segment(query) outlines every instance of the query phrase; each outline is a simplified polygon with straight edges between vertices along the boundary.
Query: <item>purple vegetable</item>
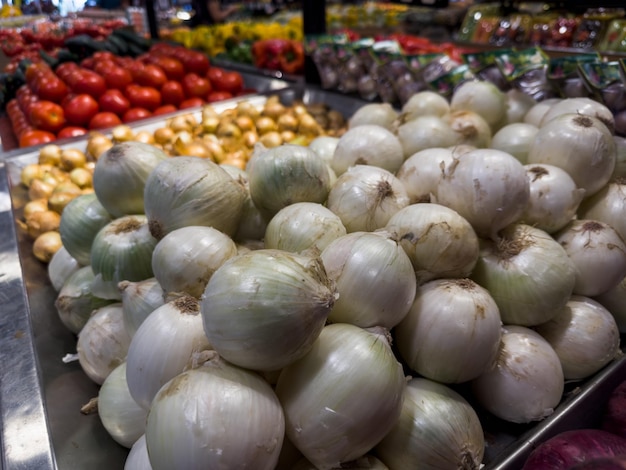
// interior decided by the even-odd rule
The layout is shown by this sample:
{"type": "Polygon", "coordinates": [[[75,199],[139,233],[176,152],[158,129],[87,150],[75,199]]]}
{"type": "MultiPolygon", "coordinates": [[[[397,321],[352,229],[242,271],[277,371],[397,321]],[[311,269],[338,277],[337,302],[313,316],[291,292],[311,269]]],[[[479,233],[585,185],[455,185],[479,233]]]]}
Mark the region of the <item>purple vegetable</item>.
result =
{"type": "Polygon", "coordinates": [[[602,424],[602,429],[622,437],[626,439],[626,381],[624,381],[613,390],[609,397],[602,424]]]}
{"type": "Polygon", "coordinates": [[[591,429],[582,429],[563,432],[553,437],[542,444],[533,451],[525,463],[523,470],[571,470],[574,465],[585,462],[591,459],[603,457],[611,457],[626,454],[626,439],[603,430],[591,429]]]}
{"type": "Polygon", "coordinates": [[[626,470],[626,456],[617,456],[615,457],[608,457],[592,459],[583,463],[578,464],[570,468],[570,470],[626,470]]]}

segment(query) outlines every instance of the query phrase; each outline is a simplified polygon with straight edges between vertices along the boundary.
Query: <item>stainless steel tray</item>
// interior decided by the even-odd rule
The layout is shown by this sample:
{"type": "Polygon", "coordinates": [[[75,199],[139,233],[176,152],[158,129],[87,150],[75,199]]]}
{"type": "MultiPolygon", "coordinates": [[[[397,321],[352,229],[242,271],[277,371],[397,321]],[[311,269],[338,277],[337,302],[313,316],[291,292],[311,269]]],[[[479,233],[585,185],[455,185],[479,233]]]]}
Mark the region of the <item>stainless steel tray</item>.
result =
{"type": "MultiPolygon", "coordinates": [[[[31,241],[17,229],[15,223],[27,198],[26,190],[19,186],[20,170],[27,164],[37,161],[37,148],[31,148],[26,151],[13,152],[5,162],[0,162],[0,365],[0,442],[2,449],[2,468],[7,470],[90,469],[122,469],[128,451],[113,441],[102,426],[98,416],[81,414],[80,407],[98,394],[98,386],[88,379],[77,362],[63,363],[62,357],[75,351],[76,338],[61,323],[53,306],[56,295],[48,280],[46,267],[31,255],[31,241]]],[[[484,470],[518,470],[535,445],[564,430],[597,425],[607,397],[614,387],[626,378],[626,357],[622,357],[609,365],[593,378],[580,384],[568,384],[562,403],[551,417],[537,424],[515,425],[501,421],[479,410],[487,441],[484,470]]],[[[315,88],[298,85],[275,91],[286,105],[298,99],[306,103],[324,103],[350,117],[365,101],[315,88]]],[[[163,119],[142,122],[136,129],[154,129],[162,125],[163,119]]],[[[85,138],[63,143],[63,147],[85,148],[85,138]]],[[[218,110],[236,106],[238,101],[226,101],[215,105],[218,110]]],[[[268,96],[258,95],[247,99],[261,106],[268,96]]]]}

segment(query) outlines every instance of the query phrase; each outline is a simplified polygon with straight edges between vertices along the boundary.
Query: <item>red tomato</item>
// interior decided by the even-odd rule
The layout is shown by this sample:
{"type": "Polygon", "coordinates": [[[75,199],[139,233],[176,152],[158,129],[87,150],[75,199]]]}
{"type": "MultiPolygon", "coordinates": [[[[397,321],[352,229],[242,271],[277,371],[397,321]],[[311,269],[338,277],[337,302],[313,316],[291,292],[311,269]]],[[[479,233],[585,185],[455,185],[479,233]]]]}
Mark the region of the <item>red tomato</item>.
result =
{"type": "Polygon", "coordinates": [[[63,128],[65,124],[65,118],[63,108],[59,105],[50,101],[40,100],[32,108],[30,112],[29,118],[32,125],[41,130],[52,132],[57,132],[63,128]]]}
{"type": "Polygon", "coordinates": [[[150,62],[155,65],[161,68],[167,77],[168,80],[174,80],[181,81],[185,74],[185,70],[182,62],[177,59],[173,57],[161,56],[156,56],[152,55],[150,58],[150,62]]]}
{"type": "Polygon", "coordinates": [[[183,78],[182,83],[181,82],[186,98],[199,97],[206,97],[211,90],[211,84],[208,79],[202,77],[195,73],[189,73],[183,78]]]}
{"type": "Polygon", "coordinates": [[[161,94],[157,89],[150,87],[144,87],[137,85],[130,85],[126,88],[125,93],[132,107],[144,108],[150,111],[152,111],[161,105],[161,94]]]}
{"type": "Polygon", "coordinates": [[[175,55],[179,48],[180,47],[171,44],[165,43],[157,43],[152,45],[149,51],[150,54],[155,55],[162,55],[171,56],[175,55]]]}
{"type": "Polygon", "coordinates": [[[104,129],[117,126],[123,123],[116,114],[110,112],[99,112],[93,117],[89,123],[89,129],[104,129]]]}
{"type": "Polygon", "coordinates": [[[96,62],[94,58],[92,57],[87,57],[80,62],[80,66],[87,69],[93,69],[95,66],[96,62]]]}
{"type": "Polygon", "coordinates": [[[97,62],[106,61],[110,61],[114,62],[116,58],[115,54],[111,52],[107,51],[96,51],[92,56],[93,59],[97,62]]]}
{"type": "Polygon", "coordinates": [[[46,131],[38,130],[28,130],[23,132],[19,139],[19,147],[27,147],[51,142],[56,140],[56,136],[52,133],[46,131]]]}
{"type": "Polygon", "coordinates": [[[119,116],[121,116],[130,109],[130,102],[119,89],[109,89],[99,98],[98,103],[101,111],[111,112],[119,116]]]}
{"type": "Polygon", "coordinates": [[[179,82],[175,81],[168,81],[161,87],[161,91],[162,99],[163,104],[169,104],[177,106],[185,99],[185,94],[182,86],[179,82]]]}
{"type": "Polygon", "coordinates": [[[105,92],[107,88],[106,82],[104,78],[98,74],[90,70],[85,69],[81,69],[76,71],[68,77],[68,80],[70,87],[74,93],[81,94],[85,93],[97,98],[105,92]]]}
{"type": "Polygon", "coordinates": [[[102,75],[108,70],[114,67],[117,67],[117,63],[113,60],[106,60],[102,59],[104,60],[97,61],[92,70],[101,75],[102,75]]]}
{"type": "Polygon", "coordinates": [[[58,139],[70,138],[84,135],[88,132],[86,128],[75,126],[69,126],[63,128],[57,135],[58,139]]]}
{"type": "Polygon", "coordinates": [[[142,69],[138,71],[135,81],[139,85],[151,87],[159,89],[164,84],[168,81],[168,79],[164,71],[158,65],[148,64],[142,69]]]}
{"type": "Polygon", "coordinates": [[[231,93],[227,91],[213,91],[208,94],[207,99],[207,103],[211,103],[224,100],[229,99],[233,97],[232,93],[231,93]]]}
{"type": "Polygon", "coordinates": [[[134,81],[136,81],[141,71],[145,66],[146,65],[137,60],[133,60],[133,62],[128,64],[125,68],[130,72],[132,76],[134,81]]]}
{"type": "Polygon", "coordinates": [[[223,68],[212,66],[211,66],[208,71],[206,75],[206,76],[211,82],[214,87],[216,85],[215,84],[226,72],[223,68]]]}
{"type": "Polygon", "coordinates": [[[65,62],[59,65],[58,65],[55,71],[58,77],[65,81],[69,74],[79,68],[75,62],[65,62]]]}
{"type": "Polygon", "coordinates": [[[68,88],[64,82],[57,76],[53,74],[43,76],[36,80],[36,93],[40,99],[59,103],[69,92],[68,88]]]}
{"type": "Polygon", "coordinates": [[[154,115],[161,115],[171,113],[177,111],[177,107],[171,104],[167,104],[159,107],[151,114],[154,115]]]}
{"type": "Polygon", "coordinates": [[[151,116],[152,114],[150,111],[144,108],[130,108],[123,116],[122,121],[125,123],[141,120],[151,116]]]}
{"type": "Polygon", "coordinates": [[[99,112],[99,104],[92,96],[85,94],[79,94],[70,99],[64,104],[63,108],[66,120],[71,124],[80,125],[87,125],[94,115],[99,112]]]}
{"type": "Polygon", "coordinates": [[[205,102],[202,98],[196,97],[192,98],[190,98],[185,100],[179,105],[179,109],[184,109],[203,106],[205,102]]]}
{"type": "Polygon", "coordinates": [[[176,52],[176,57],[182,62],[186,72],[189,73],[195,73],[202,76],[205,76],[210,67],[210,63],[206,55],[200,52],[187,49],[183,49],[176,52]]]}
{"type": "Polygon", "coordinates": [[[131,73],[126,69],[116,65],[114,65],[101,73],[109,89],[116,89],[123,90],[127,86],[133,83],[133,77],[131,73]]]}
{"type": "Polygon", "coordinates": [[[115,59],[115,63],[119,66],[123,68],[128,69],[135,61],[133,58],[125,56],[121,57],[116,55],[115,59]]]}
{"type": "Polygon", "coordinates": [[[226,91],[235,94],[242,90],[244,88],[244,84],[243,79],[240,73],[233,71],[231,72],[225,72],[218,78],[211,82],[214,88],[219,91],[226,91]]]}

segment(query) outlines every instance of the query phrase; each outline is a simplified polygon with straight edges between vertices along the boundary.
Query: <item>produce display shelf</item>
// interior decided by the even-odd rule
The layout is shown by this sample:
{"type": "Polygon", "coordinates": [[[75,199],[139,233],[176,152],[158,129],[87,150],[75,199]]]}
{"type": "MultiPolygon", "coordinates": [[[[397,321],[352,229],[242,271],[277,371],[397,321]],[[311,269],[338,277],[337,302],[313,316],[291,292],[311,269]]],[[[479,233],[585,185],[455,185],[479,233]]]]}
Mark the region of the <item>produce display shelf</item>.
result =
{"type": "MultiPolygon", "coordinates": [[[[36,260],[31,252],[32,241],[15,225],[28,198],[26,189],[19,184],[21,168],[37,161],[38,149],[31,148],[10,153],[7,159],[0,161],[0,298],[2,307],[0,315],[0,357],[2,372],[0,383],[0,441],[2,453],[1,468],[6,470],[39,469],[43,470],[87,468],[95,470],[123,469],[128,450],[114,442],[103,427],[97,414],[81,414],[81,407],[97,395],[99,387],[86,376],[77,361],[66,362],[62,358],[75,353],[76,337],[63,326],[54,307],[56,293],[49,282],[45,265],[36,260]]],[[[478,409],[486,436],[485,470],[518,470],[535,446],[563,430],[596,426],[609,393],[626,377],[626,356],[622,355],[592,378],[583,382],[568,384],[564,398],[552,416],[539,423],[517,425],[499,420],[478,409]]],[[[366,102],[356,98],[301,84],[274,91],[286,105],[300,99],[306,104],[325,104],[349,117],[366,102]]],[[[213,104],[218,111],[235,107],[239,101],[246,100],[260,107],[266,102],[267,93],[213,104]]],[[[164,125],[165,117],[132,125],[135,130],[153,130],[164,125]]],[[[87,139],[77,138],[60,146],[85,149],[87,139]]]]}

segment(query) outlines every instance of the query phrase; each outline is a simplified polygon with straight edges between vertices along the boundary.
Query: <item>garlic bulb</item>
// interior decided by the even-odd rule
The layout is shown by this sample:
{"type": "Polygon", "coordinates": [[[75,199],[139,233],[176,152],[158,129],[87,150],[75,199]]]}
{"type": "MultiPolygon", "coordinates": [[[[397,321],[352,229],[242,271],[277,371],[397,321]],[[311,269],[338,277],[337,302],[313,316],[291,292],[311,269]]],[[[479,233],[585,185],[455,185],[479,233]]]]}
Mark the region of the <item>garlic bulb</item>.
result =
{"type": "Polygon", "coordinates": [[[453,151],[448,148],[431,148],[420,151],[414,154],[405,160],[395,176],[402,182],[409,197],[411,204],[415,203],[430,202],[433,195],[436,201],[436,193],[440,180],[443,176],[442,168],[449,164],[453,161],[453,151]]]}
{"type": "Polygon", "coordinates": [[[284,410],[287,436],[306,458],[318,468],[329,469],[362,456],[373,448],[392,428],[400,416],[406,385],[402,367],[395,358],[385,335],[380,333],[373,333],[353,325],[343,324],[333,324],[325,327],[309,352],[299,360],[282,369],[276,388],[276,393],[284,410]]]}
{"type": "Polygon", "coordinates": [[[390,329],[401,321],[408,311],[414,299],[416,288],[416,282],[411,262],[393,234],[382,232],[355,232],[338,238],[332,242],[322,251],[321,256],[329,278],[336,283],[339,296],[329,313],[328,320],[334,323],[350,323],[364,328],[378,326],[390,329]]]}
{"type": "Polygon", "coordinates": [[[327,207],[334,213],[339,216],[348,233],[360,231],[372,231],[384,227],[392,216],[398,211],[409,204],[409,197],[402,183],[391,172],[375,166],[363,165],[355,165],[340,176],[328,195],[327,207]]]}
{"type": "Polygon", "coordinates": [[[324,268],[320,259],[274,249],[262,249],[238,255],[225,263],[213,274],[206,287],[201,303],[204,330],[212,346],[223,358],[236,365],[250,369],[266,371],[278,370],[301,357],[309,350],[319,334],[335,301],[335,289],[324,268]]]}
{"type": "Polygon", "coordinates": [[[189,226],[171,231],[158,242],[152,255],[152,269],[155,277],[165,292],[172,292],[185,293],[197,298],[201,296],[211,276],[225,261],[237,254],[237,247],[234,241],[229,237],[215,228],[199,226],[189,226]]]}
{"type": "Polygon", "coordinates": [[[198,300],[190,296],[182,296],[163,305],[152,312],[141,324],[132,338],[128,351],[127,362],[127,380],[130,393],[137,403],[145,409],[149,409],[152,400],[161,386],[180,373],[191,364],[195,354],[211,348],[203,330],[198,300]]]}
{"type": "Polygon", "coordinates": [[[265,248],[279,249],[296,253],[314,247],[321,252],[329,243],[347,233],[340,218],[330,210],[321,204],[308,202],[301,202],[292,204],[280,210],[269,222],[266,229],[264,240],[265,248]]]}
{"type": "Polygon", "coordinates": [[[477,469],[481,467],[485,446],[485,440],[480,420],[471,405],[458,393],[446,386],[424,378],[413,378],[408,381],[400,418],[390,431],[375,448],[376,455],[392,470],[421,469],[477,469]]]}
{"type": "Polygon", "coordinates": [[[77,353],[80,365],[88,377],[97,384],[101,384],[116,367],[125,361],[130,341],[130,337],[125,330],[121,303],[115,303],[95,310],[78,335],[77,346],[77,353]]]}
{"type": "Polygon", "coordinates": [[[93,187],[99,201],[106,210],[115,217],[120,217],[125,215],[142,214],[144,210],[144,188],[146,180],[153,169],[169,156],[162,150],[152,145],[133,141],[115,144],[98,158],[93,173],[93,187]]]}
{"type": "Polygon", "coordinates": [[[121,282],[118,286],[121,291],[121,299],[124,316],[125,329],[132,338],[140,325],[145,319],[150,314],[159,307],[164,304],[166,295],[156,278],[150,278],[145,280],[136,282],[126,281],[121,282]]]}
{"type": "Polygon", "coordinates": [[[81,267],[76,259],[71,256],[63,245],[59,250],[56,251],[47,267],[48,276],[55,291],[59,292],[67,280],[67,279],[81,267]]]}
{"type": "Polygon", "coordinates": [[[472,279],[490,292],[497,303],[503,323],[525,326],[533,326],[549,321],[565,304],[573,292],[576,274],[576,270],[574,264],[563,248],[551,236],[539,229],[523,224],[514,224],[502,230],[500,239],[496,242],[486,240],[482,241],[479,259],[471,275],[472,279]]]}
{"type": "Polygon", "coordinates": [[[474,230],[467,220],[450,208],[434,203],[416,203],[401,209],[390,218],[385,229],[396,234],[399,243],[408,256],[414,268],[418,284],[437,278],[463,278],[469,276],[478,260],[479,252],[479,242],[474,230]]]}
{"type": "Polygon", "coordinates": [[[70,254],[82,265],[88,265],[91,261],[91,248],[95,237],[102,228],[113,220],[112,216],[105,209],[98,200],[94,193],[79,196],[73,199],[65,208],[62,215],[59,230],[63,244],[70,254]]]}
{"type": "Polygon", "coordinates": [[[536,327],[535,330],[549,342],[560,359],[565,380],[579,380],[589,377],[597,372],[620,354],[620,343],[619,330],[615,320],[609,311],[596,301],[583,296],[572,296],[567,303],[552,320],[536,327]]]}
{"type": "Polygon", "coordinates": [[[151,464],[154,470],[170,470],[175,468],[188,470],[213,469],[238,469],[273,470],[276,465],[283,440],[285,425],[283,411],[271,387],[257,374],[227,363],[215,355],[199,367],[179,374],[162,387],[153,400],[146,427],[146,442],[151,464]]]}
{"type": "Polygon", "coordinates": [[[504,327],[501,346],[498,355],[496,366],[486,372],[471,382],[472,391],[478,403],[489,412],[504,420],[515,423],[527,423],[541,420],[553,413],[554,409],[560,402],[564,388],[564,378],[560,360],[551,345],[536,332],[526,327],[509,325],[504,327]]]}
{"type": "Polygon", "coordinates": [[[105,429],[117,443],[129,449],[144,434],[147,415],[147,411],[138,405],[130,395],[126,379],[126,363],[124,362],[116,367],[105,379],[98,393],[98,414],[105,429]]]}
{"type": "Polygon", "coordinates": [[[181,156],[162,161],[152,172],[146,181],[144,195],[145,212],[148,218],[151,234],[158,240],[175,229],[193,225],[200,226],[210,226],[232,237],[237,229],[246,195],[245,189],[241,182],[234,179],[219,165],[207,159],[181,156]]]}

